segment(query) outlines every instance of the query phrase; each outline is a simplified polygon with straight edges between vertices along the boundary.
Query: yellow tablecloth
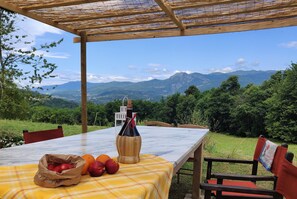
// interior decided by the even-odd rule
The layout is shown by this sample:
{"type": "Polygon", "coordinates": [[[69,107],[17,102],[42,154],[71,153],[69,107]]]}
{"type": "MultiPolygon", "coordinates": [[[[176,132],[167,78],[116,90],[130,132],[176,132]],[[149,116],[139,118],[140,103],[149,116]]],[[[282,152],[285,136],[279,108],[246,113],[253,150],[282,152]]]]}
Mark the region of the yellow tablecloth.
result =
{"type": "Polygon", "coordinates": [[[12,198],[45,199],[64,199],[69,198],[73,199],[78,198],[80,199],[85,198],[91,199],[92,198],[103,198],[110,199],[115,198],[126,199],[159,199],[168,198],[168,194],[173,173],[173,164],[159,157],[146,154],[141,156],[141,161],[136,164],[120,164],[120,169],[116,174],[110,175],[105,173],[102,177],[91,177],[88,175],[83,176],[79,184],[70,187],[44,188],[34,184],[33,178],[37,170],[37,164],[32,164],[16,166],[0,166],[0,198],[12,198]]]}

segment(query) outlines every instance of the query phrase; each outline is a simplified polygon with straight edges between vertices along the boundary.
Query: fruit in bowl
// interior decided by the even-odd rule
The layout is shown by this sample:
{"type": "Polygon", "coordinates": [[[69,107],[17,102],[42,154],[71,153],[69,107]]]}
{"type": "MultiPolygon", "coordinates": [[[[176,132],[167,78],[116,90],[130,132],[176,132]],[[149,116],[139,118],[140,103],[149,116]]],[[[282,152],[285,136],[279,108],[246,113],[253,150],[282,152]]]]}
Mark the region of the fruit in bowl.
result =
{"type": "Polygon", "coordinates": [[[56,173],[61,173],[62,171],[74,168],[76,167],[72,164],[68,163],[59,163],[61,164],[56,163],[52,164],[54,163],[50,163],[49,165],[48,163],[47,169],[53,171],[58,172],[56,173]]]}
{"type": "Polygon", "coordinates": [[[105,170],[104,164],[98,161],[95,161],[89,165],[88,170],[89,173],[91,177],[98,177],[104,174],[105,170]]]}
{"type": "Polygon", "coordinates": [[[112,159],[108,159],[105,164],[105,168],[108,174],[115,174],[119,169],[119,165],[117,161],[116,163],[116,161],[112,159]]]}

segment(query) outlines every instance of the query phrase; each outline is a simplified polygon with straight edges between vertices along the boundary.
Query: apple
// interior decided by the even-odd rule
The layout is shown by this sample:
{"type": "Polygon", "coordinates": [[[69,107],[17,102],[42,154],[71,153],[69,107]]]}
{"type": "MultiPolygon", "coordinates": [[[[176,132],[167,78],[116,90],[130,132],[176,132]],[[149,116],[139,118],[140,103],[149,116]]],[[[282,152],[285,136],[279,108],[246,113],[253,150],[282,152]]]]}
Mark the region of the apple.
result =
{"type": "Polygon", "coordinates": [[[53,164],[48,164],[47,169],[53,171],[54,171],[55,165],[53,164]]]}
{"type": "Polygon", "coordinates": [[[104,174],[105,170],[104,168],[104,164],[98,161],[96,161],[92,163],[89,166],[88,171],[90,175],[90,176],[94,177],[98,177],[104,174]]]}
{"type": "Polygon", "coordinates": [[[105,168],[108,174],[113,174],[117,172],[119,170],[119,166],[118,162],[114,161],[116,160],[110,159],[108,160],[107,160],[105,164],[105,168]]]}
{"type": "Polygon", "coordinates": [[[61,165],[56,165],[58,166],[55,166],[53,171],[58,172],[56,173],[61,173],[62,171],[61,165]]]}
{"type": "Polygon", "coordinates": [[[61,164],[61,166],[62,172],[63,170],[67,170],[75,167],[74,166],[74,165],[68,163],[65,163],[61,164]]]}

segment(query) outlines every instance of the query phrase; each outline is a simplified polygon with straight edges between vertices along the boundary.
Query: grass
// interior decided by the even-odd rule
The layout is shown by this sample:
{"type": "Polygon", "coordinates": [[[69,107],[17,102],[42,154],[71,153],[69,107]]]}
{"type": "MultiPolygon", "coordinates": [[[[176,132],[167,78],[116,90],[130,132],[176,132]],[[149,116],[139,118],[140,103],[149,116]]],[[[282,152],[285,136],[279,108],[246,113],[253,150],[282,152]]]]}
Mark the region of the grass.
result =
{"type": "MultiPolygon", "coordinates": [[[[237,159],[245,159],[252,160],[254,151],[257,140],[257,138],[242,138],[224,134],[214,133],[210,132],[208,135],[205,142],[203,156],[206,157],[236,158],[237,159]]],[[[175,175],[172,180],[172,184],[170,190],[169,199],[183,199],[187,193],[191,193],[192,177],[190,176],[181,175],[179,185],[175,175]]],[[[237,164],[231,164],[223,163],[217,164],[213,163],[213,172],[227,173],[250,174],[251,170],[251,167],[247,165],[237,164]]],[[[293,161],[296,166],[297,164],[297,144],[289,144],[288,150],[296,154],[293,161]]],[[[270,172],[266,171],[261,165],[258,170],[259,175],[271,175],[270,172]]],[[[272,188],[272,183],[258,183],[258,185],[264,188],[272,188]]],[[[203,166],[203,171],[202,177],[204,181],[206,174],[206,164],[204,161],[203,166]]],[[[182,167],[187,168],[192,168],[192,163],[187,163],[182,167]]],[[[272,140],[276,143],[280,144],[282,143],[274,140],[272,140]]]]}
{"type": "MultiPolygon", "coordinates": [[[[13,120],[0,120],[0,136],[3,134],[9,134],[22,137],[22,131],[25,130],[33,131],[51,129],[57,128],[58,124],[43,123],[27,121],[13,120]]],[[[82,129],[81,125],[72,125],[62,124],[63,128],[64,135],[67,136],[71,135],[80,134],[82,130],[82,129]]],[[[97,130],[104,128],[107,128],[104,126],[88,126],[88,131],[92,131],[97,130]]]]}

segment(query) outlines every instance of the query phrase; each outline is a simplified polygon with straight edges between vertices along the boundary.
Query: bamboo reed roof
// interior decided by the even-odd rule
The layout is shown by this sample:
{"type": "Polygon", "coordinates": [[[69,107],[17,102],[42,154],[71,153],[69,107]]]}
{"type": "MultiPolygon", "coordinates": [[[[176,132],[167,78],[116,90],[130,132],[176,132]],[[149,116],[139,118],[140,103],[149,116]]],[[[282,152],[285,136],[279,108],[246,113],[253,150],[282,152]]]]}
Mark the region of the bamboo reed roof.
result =
{"type": "MultiPolygon", "coordinates": [[[[297,26],[297,0],[0,0],[0,6],[7,9],[29,17],[79,36],[85,31],[88,42],[98,41],[117,40],[145,38],[155,38],[177,36],[183,36],[241,31],[292,26],[297,26]]],[[[81,37],[76,37],[73,42],[79,42],[81,37]]]]}

